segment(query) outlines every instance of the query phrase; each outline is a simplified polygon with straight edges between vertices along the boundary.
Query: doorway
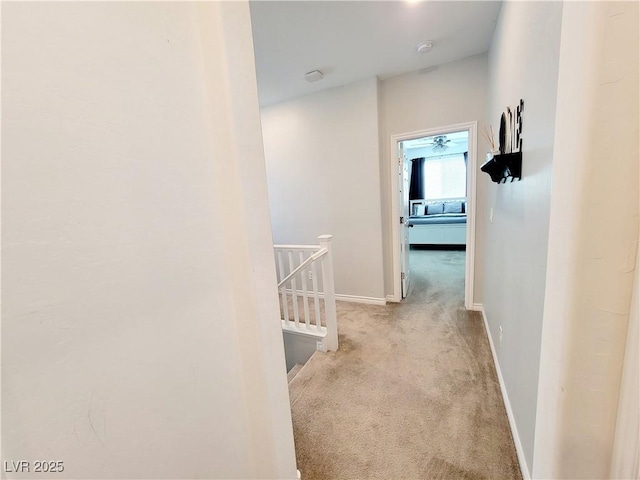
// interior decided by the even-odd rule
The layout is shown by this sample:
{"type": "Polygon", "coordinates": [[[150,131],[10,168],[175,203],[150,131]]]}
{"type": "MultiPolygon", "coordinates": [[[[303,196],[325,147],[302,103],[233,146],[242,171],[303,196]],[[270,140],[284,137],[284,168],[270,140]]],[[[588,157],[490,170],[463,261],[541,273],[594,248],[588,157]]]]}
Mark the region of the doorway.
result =
{"type": "Polygon", "coordinates": [[[466,247],[465,264],[465,290],[464,299],[465,309],[475,310],[473,301],[474,260],[475,254],[476,168],[477,164],[477,121],[391,136],[391,194],[393,266],[394,282],[393,300],[399,302],[411,291],[411,264],[410,260],[411,244],[433,247],[456,245],[466,247]],[[448,172],[447,177],[455,184],[443,185],[439,180],[448,172]],[[464,178],[464,185],[460,176],[464,178]]]}

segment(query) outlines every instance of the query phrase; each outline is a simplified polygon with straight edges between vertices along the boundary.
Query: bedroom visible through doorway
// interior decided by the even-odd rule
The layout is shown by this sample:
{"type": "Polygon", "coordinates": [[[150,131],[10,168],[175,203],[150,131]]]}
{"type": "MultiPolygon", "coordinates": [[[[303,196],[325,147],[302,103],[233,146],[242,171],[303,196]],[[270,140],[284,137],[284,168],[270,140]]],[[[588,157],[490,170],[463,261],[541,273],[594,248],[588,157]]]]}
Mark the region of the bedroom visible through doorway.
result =
{"type": "Polygon", "coordinates": [[[409,252],[413,274],[416,280],[420,275],[426,282],[413,282],[414,289],[427,284],[429,280],[437,280],[435,266],[438,263],[445,265],[448,269],[464,271],[466,240],[466,216],[467,186],[466,175],[468,159],[468,131],[462,131],[449,134],[429,136],[403,142],[404,157],[409,163],[409,207],[410,215],[407,225],[409,229],[409,252]]]}

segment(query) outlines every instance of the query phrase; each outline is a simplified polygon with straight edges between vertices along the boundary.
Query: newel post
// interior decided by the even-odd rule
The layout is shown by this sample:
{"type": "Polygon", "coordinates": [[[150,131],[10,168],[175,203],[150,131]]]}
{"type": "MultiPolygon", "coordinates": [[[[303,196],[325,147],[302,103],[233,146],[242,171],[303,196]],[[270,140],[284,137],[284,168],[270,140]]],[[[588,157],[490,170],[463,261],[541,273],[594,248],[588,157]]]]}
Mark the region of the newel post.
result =
{"type": "Polygon", "coordinates": [[[321,264],[322,268],[322,276],[324,295],[327,335],[325,339],[325,346],[327,350],[334,351],[338,349],[337,312],[336,314],[334,274],[333,267],[333,259],[331,243],[333,236],[328,234],[318,236],[320,247],[327,249],[327,254],[323,256],[321,264]]]}

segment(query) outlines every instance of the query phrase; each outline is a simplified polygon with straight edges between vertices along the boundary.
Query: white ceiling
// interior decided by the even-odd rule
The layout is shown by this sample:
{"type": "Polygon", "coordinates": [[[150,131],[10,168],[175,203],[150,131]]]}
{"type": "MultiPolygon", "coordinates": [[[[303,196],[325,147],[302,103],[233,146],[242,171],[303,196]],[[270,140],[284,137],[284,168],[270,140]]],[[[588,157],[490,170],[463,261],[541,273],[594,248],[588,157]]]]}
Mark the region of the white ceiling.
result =
{"type": "Polygon", "coordinates": [[[384,78],[449,62],[487,51],[501,4],[497,1],[427,1],[413,3],[402,1],[254,1],[250,3],[260,101],[261,105],[267,105],[337,86],[376,76],[384,78]],[[304,73],[318,69],[325,74],[324,79],[312,84],[304,80],[304,73]],[[434,41],[434,48],[427,54],[416,54],[416,45],[427,40],[434,41]]]}

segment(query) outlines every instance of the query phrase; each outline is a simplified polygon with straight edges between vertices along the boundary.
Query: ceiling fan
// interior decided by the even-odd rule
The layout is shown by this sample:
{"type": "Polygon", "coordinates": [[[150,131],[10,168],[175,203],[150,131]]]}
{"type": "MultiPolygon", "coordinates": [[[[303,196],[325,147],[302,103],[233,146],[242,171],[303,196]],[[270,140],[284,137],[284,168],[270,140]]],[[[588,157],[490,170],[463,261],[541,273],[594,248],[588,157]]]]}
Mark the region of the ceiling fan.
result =
{"type": "Polygon", "coordinates": [[[450,146],[451,140],[447,139],[446,135],[442,135],[433,137],[433,141],[427,144],[432,147],[432,151],[437,152],[443,152],[447,150],[450,146]]]}

